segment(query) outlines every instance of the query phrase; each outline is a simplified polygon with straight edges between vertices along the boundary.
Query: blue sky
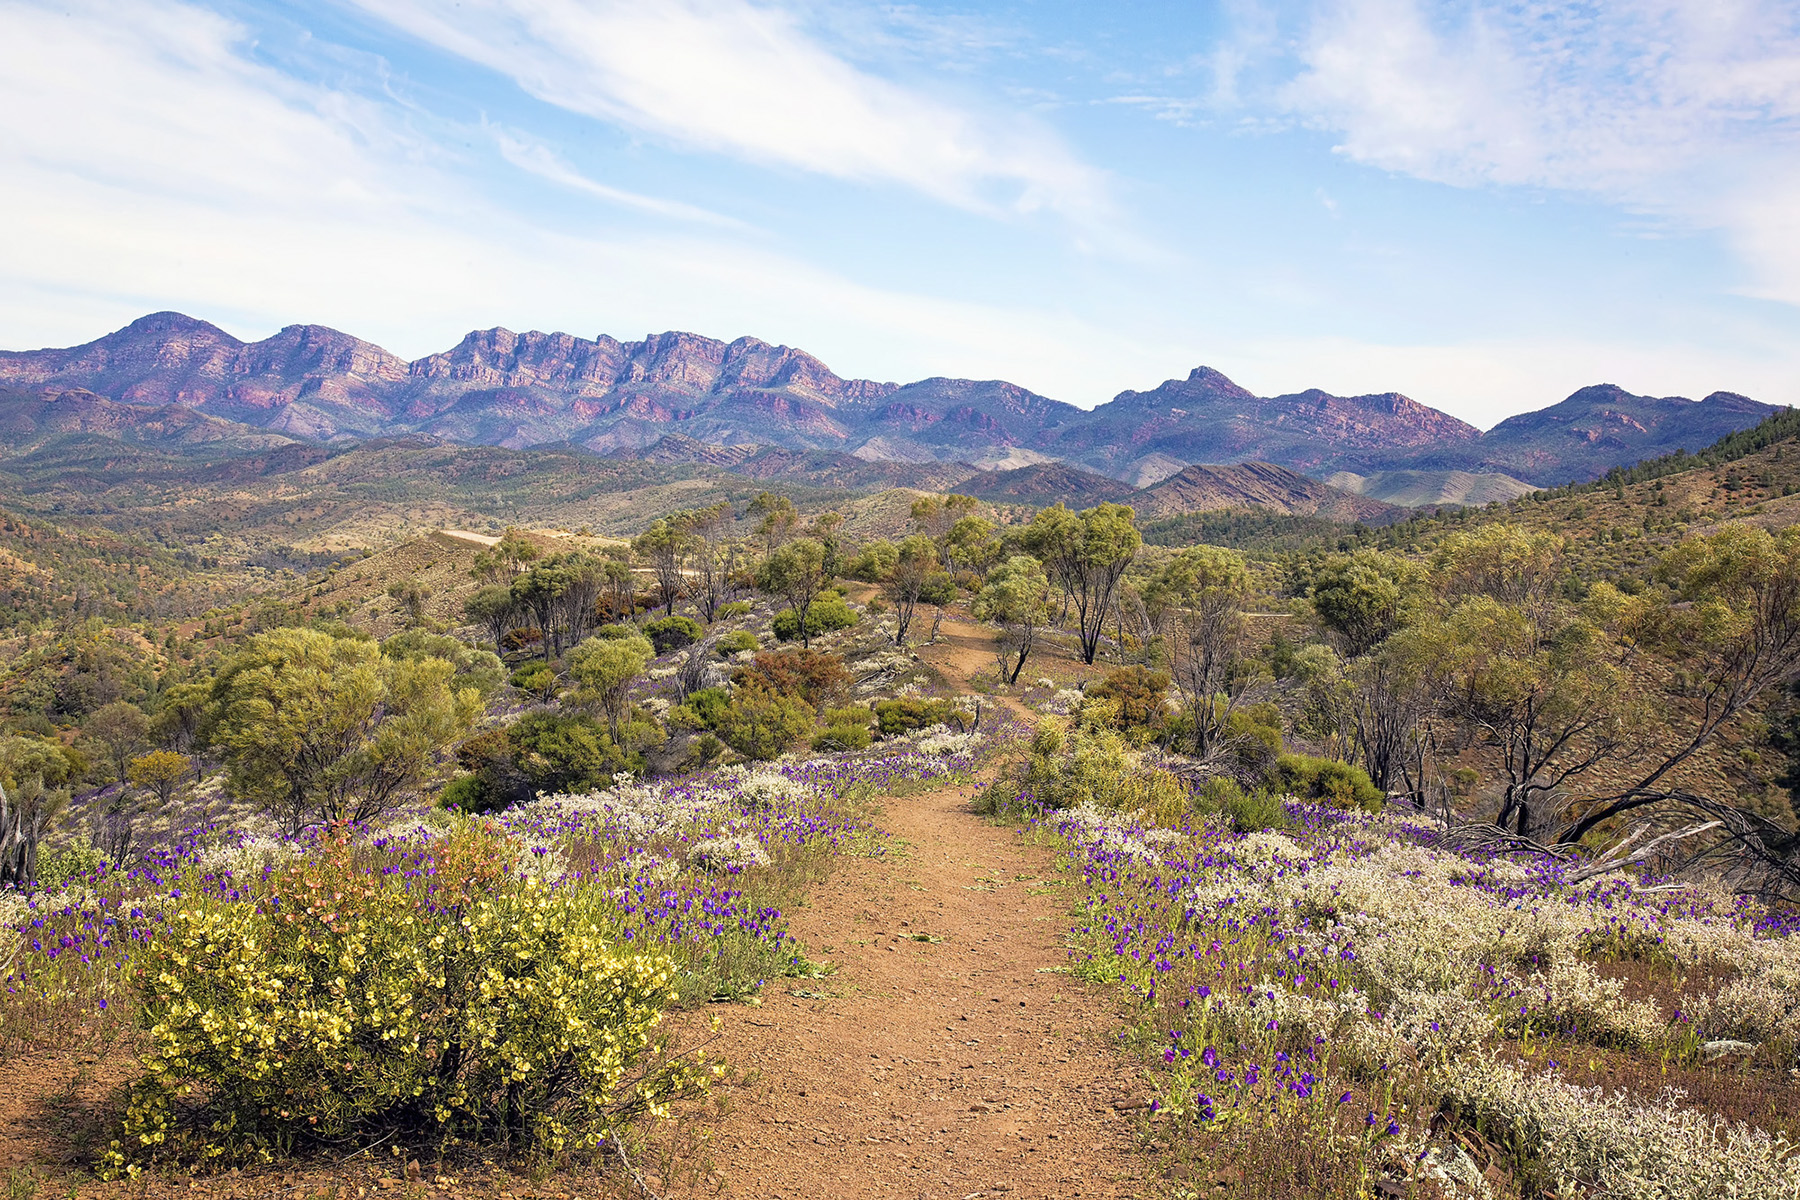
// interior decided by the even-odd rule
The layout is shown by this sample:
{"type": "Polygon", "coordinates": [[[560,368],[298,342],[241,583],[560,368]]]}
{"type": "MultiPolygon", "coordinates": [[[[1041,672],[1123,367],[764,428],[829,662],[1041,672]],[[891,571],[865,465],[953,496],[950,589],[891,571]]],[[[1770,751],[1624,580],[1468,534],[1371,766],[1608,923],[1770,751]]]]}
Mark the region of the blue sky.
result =
{"type": "Polygon", "coordinates": [[[1030,3],[974,5],[725,0],[316,0],[312,3],[177,0],[0,1],[0,347],[80,343],[151,309],[178,308],[250,339],[297,321],[329,324],[415,358],[491,324],[633,338],[668,328],[800,345],[845,375],[902,381],[936,374],[1005,378],[1084,407],[1208,363],[1258,392],[1398,390],[1484,426],[1601,380],[1657,395],[1736,390],[1773,402],[1800,403],[1800,3],[1621,0],[1589,5],[1391,0],[1193,4],[1030,3]]]}

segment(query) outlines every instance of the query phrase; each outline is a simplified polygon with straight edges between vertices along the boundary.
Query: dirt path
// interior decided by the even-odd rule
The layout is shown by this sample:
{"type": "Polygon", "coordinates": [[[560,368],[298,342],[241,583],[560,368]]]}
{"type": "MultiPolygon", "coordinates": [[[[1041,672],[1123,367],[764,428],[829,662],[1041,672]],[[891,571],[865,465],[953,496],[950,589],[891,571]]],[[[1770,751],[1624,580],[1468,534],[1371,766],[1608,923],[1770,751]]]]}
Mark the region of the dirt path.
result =
{"type": "MultiPolygon", "coordinates": [[[[1132,1116],[1147,1090],[1109,1040],[1117,1026],[1108,997],[1064,973],[1067,890],[1054,884],[1050,851],[1024,844],[1015,830],[989,825],[969,809],[972,786],[887,800],[883,821],[895,844],[885,859],[847,859],[793,916],[791,929],[815,958],[829,958],[839,970],[826,979],[771,981],[761,1008],[732,1008],[724,1012],[723,1053],[733,1064],[759,1072],[757,1082],[715,1132],[711,1152],[732,1197],[1123,1197],[1157,1193],[1132,1145],[1132,1116]]],[[[940,641],[922,655],[947,675],[962,679],[992,663],[991,635],[972,625],[946,619],[940,641]]]]}

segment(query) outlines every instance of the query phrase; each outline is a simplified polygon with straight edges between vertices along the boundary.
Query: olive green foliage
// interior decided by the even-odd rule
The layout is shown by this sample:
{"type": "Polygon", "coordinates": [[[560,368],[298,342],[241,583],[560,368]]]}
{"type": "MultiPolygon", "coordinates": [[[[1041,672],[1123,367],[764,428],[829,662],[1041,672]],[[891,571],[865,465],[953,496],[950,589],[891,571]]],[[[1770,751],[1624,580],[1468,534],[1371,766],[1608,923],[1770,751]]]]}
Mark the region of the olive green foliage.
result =
{"type": "Polygon", "coordinates": [[[164,804],[168,803],[174,791],[193,768],[192,760],[183,754],[168,750],[155,750],[131,759],[127,769],[127,778],[132,785],[151,792],[164,804]]]}
{"type": "Polygon", "coordinates": [[[733,654],[748,650],[756,650],[760,648],[760,642],[755,634],[747,630],[734,630],[721,635],[715,643],[715,649],[721,656],[733,654]]]}
{"type": "Polygon", "coordinates": [[[719,606],[716,615],[717,620],[728,620],[737,619],[748,615],[753,609],[749,601],[729,601],[719,606]]]}
{"type": "Polygon", "coordinates": [[[1022,782],[1022,791],[1029,801],[1053,811],[1087,805],[1139,814],[1149,823],[1164,827],[1177,826],[1191,805],[1188,789],[1168,771],[1143,767],[1119,733],[1100,722],[1083,720],[1068,730],[1049,724],[1041,725],[1032,740],[1022,782]]]}
{"type": "Polygon", "coordinates": [[[865,717],[863,721],[833,722],[828,720],[825,728],[814,736],[811,743],[813,749],[826,752],[853,751],[869,748],[873,740],[870,727],[865,717]]]}
{"type": "Polygon", "coordinates": [[[651,642],[640,636],[602,636],[598,634],[586,639],[573,649],[568,656],[568,673],[575,686],[570,698],[576,704],[597,710],[605,716],[612,739],[621,742],[630,686],[641,677],[655,653],[651,642]]]}
{"type": "Polygon", "coordinates": [[[1076,515],[1060,504],[1037,513],[1024,536],[1025,548],[1043,563],[1053,579],[1073,602],[1082,656],[1086,663],[1093,663],[1121,581],[1142,543],[1133,521],[1134,511],[1127,506],[1103,503],[1076,515]]]}
{"type": "Polygon", "coordinates": [[[560,684],[554,668],[545,662],[531,662],[520,666],[511,675],[509,681],[512,686],[541,700],[549,700],[554,696],[560,684]]]}
{"type": "Polygon", "coordinates": [[[497,655],[489,651],[473,647],[451,637],[413,628],[393,635],[381,642],[382,654],[388,658],[414,661],[435,658],[450,662],[454,668],[451,685],[458,688],[472,688],[483,698],[493,696],[507,680],[507,672],[497,655]]]}
{"type": "Polygon", "coordinates": [[[1416,571],[1401,559],[1375,551],[1360,551],[1353,554],[1332,556],[1318,570],[1311,580],[1310,599],[1322,625],[1338,638],[1347,656],[1365,653],[1399,627],[1404,619],[1403,602],[1405,590],[1416,577],[1416,571]]]}
{"type": "Polygon", "coordinates": [[[1238,833],[1287,829],[1293,822],[1279,797],[1265,786],[1247,790],[1230,776],[1213,776],[1203,782],[1195,793],[1195,807],[1198,812],[1224,815],[1238,833]]]}
{"type": "Polygon", "coordinates": [[[518,872],[515,849],[497,832],[467,821],[423,852],[405,848],[383,851],[335,837],[259,884],[262,903],[227,902],[195,888],[172,907],[165,932],[144,944],[137,978],[148,1041],[127,1097],[121,1135],[103,1158],[106,1175],[132,1175],[159,1162],[264,1161],[299,1148],[368,1144],[395,1138],[413,1145],[496,1144],[542,1153],[593,1148],[634,1113],[661,1112],[671,1096],[704,1083],[699,1062],[664,1057],[656,1028],[675,996],[671,960],[617,950],[603,890],[595,885],[546,888],[518,872]],[[416,887],[416,870],[382,870],[389,865],[430,868],[432,888],[416,887]]]}
{"type": "Polygon", "coordinates": [[[1152,670],[1140,665],[1128,665],[1110,671],[1100,683],[1089,688],[1085,697],[1095,700],[1110,700],[1115,704],[1116,726],[1123,730],[1160,730],[1165,720],[1170,679],[1166,673],[1152,670]]]}
{"type": "Polygon", "coordinates": [[[290,627],[255,636],[223,665],[213,684],[214,724],[212,743],[225,760],[234,790],[267,806],[296,831],[311,821],[369,820],[417,793],[435,772],[440,751],[465,733],[481,709],[476,689],[453,687],[454,664],[438,657],[389,658],[370,640],[290,627]]]}
{"type": "Polygon", "coordinates": [[[845,577],[869,583],[881,583],[888,579],[898,562],[898,547],[892,542],[881,538],[863,545],[845,564],[842,572],[845,577]]]}
{"type": "Polygon", "coordinates": [[[702,637],[704,632],[700,624],[687,616],[675,615],[647,623],[643,631],[654,647],[657,656],[661,656],[694,643],[702,637]]]}
{"type": "Polygon", "coordinates": [[[853,627],[859,619],[842,596],[834,592],[827,592],[808,606],[804,632],[794,609],[783,609],[773,616],[771,627],[777,640],[785,642],[802,639],[809,644],[812,637],[853,627]]]}
{"type": "Polygon", "coordinates": [[[946,700],[909,696],[877,701],[874,710],[879,730],[884,737],[891,736],[944,723],[950,719],[952,709],[946,700]]]}
{"type": "Polygon", "coordinates": [[[715,726],[718,736],[735,751],[749,759],[767,760],[779,757],[815,724],[813,707],[797,696],[759,683],[738,687],[732,703],[719,717],[715,726]]]}
{"type": "Polygon", "coordinates": [[[89,717],[83,727],[83,734],[97,749],[112,771],[112,777],[119,782],[125,782],[130,761],[145,746],[149,731],[149,719],[138,706],[126,701],[116,701],[104,706],[89,717]]]}
{"type": "Polygon", "coordinates": [[[1014,555],[993,568],[975,597],[972,609],[977,619],[993,622],[1000,627],[997,654],[1002,675],[1009,686],[1016,683],[1050,618],[1050,583],[1041,563],[1027,555],[1014,555]]]}
{"type": "Polygon", "coordinates": [[[1386,796],[1372,784],[1366,772],[1359,767],[1338,760],[1295,753],[1284,753],[1277,758],[1270,783],[1278,790],[1305,799],[1322,800],[1341,808],[1379,809],[1386,796]]]}
{"type": "MultiPolygon", "coordinates": [[[[784,598],[791,613],[808,613],[828,582],[827,555],[825,545],[818,539],[803,537],[780,546],[772,551],[756,571],[756,586],[764,592],[784,598]]],[[[813,632],[797,621],[796,631],[808,646],[813,632]]]]}
{"type": "Polygon", "coordinates": [[[610,730],[586,713],[534,712],[525,715],[508,730],[515,765],[535,792],[580,792],[610,787],[617,773],[643,771],[644,761],[641,748],[655,743],[655,727],[647,722],[626,722],[621,731],[629,738],[635,735],[643,739],[635,746],[615,740],[610,730]]]}
{"type": "Polygon", "coordinates": [[[707,728],[715,728],[721,717],[731,705],[731,696],[727,689],[720,687],[702,689],[690,694],[685,704],[697,717],[701,726],[707,728]]]}

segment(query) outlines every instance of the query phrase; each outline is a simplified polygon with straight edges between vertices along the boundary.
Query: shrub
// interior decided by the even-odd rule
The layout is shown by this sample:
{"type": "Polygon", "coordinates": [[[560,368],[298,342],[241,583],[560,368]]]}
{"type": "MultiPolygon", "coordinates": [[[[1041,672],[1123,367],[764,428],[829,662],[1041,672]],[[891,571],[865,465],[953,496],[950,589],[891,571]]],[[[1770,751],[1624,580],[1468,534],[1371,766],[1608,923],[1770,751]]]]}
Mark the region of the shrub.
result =
{"type": "Polygon", "coordinates": [[[691,694],[684,704],[696,714],[703,728],[715,728],[724,712],[729,708],[732,702],[730,693],[723,687],[714,687],[699,690],[691,694]]]}
{"type": "Polygon", "coordinates": [[[541,1153],[595,1147],[634,1113],[662,1113],[669,1097],[704,1082],[697,1063],[667,1058],[655,1029],[673,996],[670,959],[614,951],[602,916],[604,895],[595,887],[544,888],[511,867],[517,848],[480,823],[464,822],[433,845],[402,842],[384,851],[337,836],[268,878],[262,904],[231,903],[196,890],[173,905],[165,934],[146,942],[137,979],[149,1041],[127,1099],[121,1136],[103,1158],[113,1179],[161,1160],[268,1160],[288,1150],[385,1138],[502,1143],[541,1153]]]}
{"type": "Polygon", "coordinates": [[[493,793],[480,775],[472,774],[458,777],[445,786],[439,796],[439,804],[448,810],[470,814],[476,814],[490,812],[505,806],[504,800],[493,793]]]}
{"type": "Polygon", "coordinates": [[[692,644],[701,638],[704,630],[697,622],[687,616],[673,615],[649,623],[644,626],[643,634],[650,639],[658,657],[692,644]]]}
{"type": "Polygon", "coordinates": [[[536,712],[527,714],[508,731],[515,764],[533,790],[552,792],[581,792],[609,787],[615,773],[643,770],[643,757],[625,752],[598,721],[586,715],[536,712]]]}
{"type": "Polygon", "coordinates": [[[839,654],[801,648],[758,653],[751,667],[734,673],[734,681],[742,685],[761,685],[778,692],[801,698],[816,710],[841,701],[852,680],[839,654]]]}
{"type": "Polygon", "coordinates": [[[724,710],[717,723],[717,734],[731,747],[746,758],[765,760],[778,757],[815,724],[811,706],[797,697],[760,684],[751,684],[739,687],[732,704],[724,710]]]}
{"type": "Polygon", "coordinates": [[[747,630],[735,630],[722,635],[715,643],[715,650],[722,656],[733,654],[748,650],[756,650],[760,648],[760,642],[755,634],[747,630]]]}
{"type": "Polygon", "coordinates": [[[1292,825],[1287,812],[1278,797],[1263,787],[1247,791],[1233,778],[1216,775],[1204,781],[1196,793],[1196,806],[1200,811],[1225,815],[1237,833],[1285,829],[1292,825]]]}
{"type": "Polygon", "coordinates": [[[752,604],[747,601],[732,601],[724,604],[719,607],[716,614],[716,620],[730,620],[747,616],[752,610],[752,604]]]}
{"type": "Polygon", "coordinates": [[[1286,752],[1277,758],[1272,777],[1274,785],[1301,798],[1323,800],[1341,808],[1378,809],[1385,799],[1384,794],[1373,785],[1365,771],[1358,767],[1338,760],[1286,752]]]}
{"type": "Polygon", "coordinates": [[[946,700],[917,697],[901,697],[896,699],[878,701],[875,706],[875,715],[881,734],[885,737],[944,723],[951,717],[951,706],[946,700]]]}
{"type": "Polygon", "coordinates": [[[556,673],[549,665],[542,662],[534,662],[522,666],[513,672],[509,681],[513,687],[547,701],[555,693],[558,683],[556,673]]]}
{"type": "Polygon", "coordinates": [[[873,742],[869,725],[865,721],[861,723],[828,725],[826,729],[815,735],[811,743],[812,749],[827,752],[863,750],[873,742]]]}
{"type": "Polygon", "coordinates": [[[37,864],[36,882],[48,889],[58,889],[73,880],[81,878],[101,867],[106,859],[100,850],[89,844],[71,842],[44,850],[37,864]]]}
{"type": "Polygon", "coordinates": [[[1092,699],[1111,700],[1117,704],[1117,724],[1120,729],[1155,728],[1162,726],[1170,680],[1168,674],[1137,665],[1130,665],[1114,669],[1098,684],[1088,689],[1086,696],[1092,699]]]}
{"type": "Polygon", "coordinates": [[[868,707],[859,703],[846,706],[826,708],[823,714],[823,723],[828,726],[839,725],[862,725],[866,727],[871,723],[872,715],[868,707]]]}
{"type": "MultiPolygon", "coordinates": [[[[858,617],[840,594],[826,593],[808,605],[805,634],[808,638],[852,627],[857,623],[858,617]]],[[[801,638],[802,632],[799,619],[791,607],[777,613],[772,621],[772,630],[778,640],[785,642],[801,638]]]]}

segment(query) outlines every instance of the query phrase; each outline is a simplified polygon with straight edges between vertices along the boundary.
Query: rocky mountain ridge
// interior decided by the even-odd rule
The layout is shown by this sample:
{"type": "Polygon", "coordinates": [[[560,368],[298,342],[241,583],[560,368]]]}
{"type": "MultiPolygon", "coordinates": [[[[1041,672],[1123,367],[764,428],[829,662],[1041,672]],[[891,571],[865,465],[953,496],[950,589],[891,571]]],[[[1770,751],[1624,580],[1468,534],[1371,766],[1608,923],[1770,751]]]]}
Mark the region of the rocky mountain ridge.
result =
{"type": "Polygon", "coordinates": [[[496,328],[471,332],[452,349],[409,362],[370,343],[321,325],[293,325],[262,341],[245,342],[202,320],[167,312],[152,314],[87,344],[64,349],[0,352],[0,385],[53,395],[79,388],[127,405],[170,405],[316,442],[417,434],[455,442],[516,448],[567,443],[610,457],[657,454],[694,463],[755,457],[774,475],[788,452],[842,454],[870,463],[911,463],[934,479],[941,463],[1004,471],[1057,462],[1144,488],[1178,475],[1189,465],[1267,462],[1312,475],[1406,470],[1502,472],[1544,487],[1680,448],[1695,449],[1774,410],[1731,392],[1700,400],[1635,396],[1609,384],[1583,389],[1559,404],[1503,422],[1487,433],[1397,392],[1341,397],[1318,389],[1260,398],[1209,367],[1085,410],[1003,381],[935,378],[906,384],[842,378],[806,352],[744,336],[728,343],[677,331],[632,341],[496,328]]]}

